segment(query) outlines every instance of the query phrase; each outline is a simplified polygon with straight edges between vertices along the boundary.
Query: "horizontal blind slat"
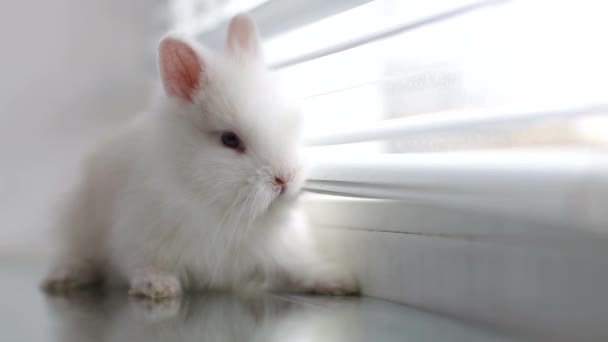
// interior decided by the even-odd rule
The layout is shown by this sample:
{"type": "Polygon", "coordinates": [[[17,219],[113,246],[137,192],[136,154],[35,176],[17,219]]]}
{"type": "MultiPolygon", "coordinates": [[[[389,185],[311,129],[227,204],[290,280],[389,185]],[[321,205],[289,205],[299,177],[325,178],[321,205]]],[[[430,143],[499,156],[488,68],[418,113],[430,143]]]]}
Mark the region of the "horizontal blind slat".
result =
{"type": "Polygon", "coordinates": [[[387,120],[380,121],[365,126],[307,138],[305,142],[307,146],[322,146],[355,143],[380,140],[386,140],[420,134],[449,133],[470,131],[490,127],[506,127],[510,125],[519,125],[543,119],[576,118],[585,115],[608,115],[608,104],[598,104],[596,105],[568,105],[549,107],[492,108],[434,113],[387,120]]]}
{"type": "Polygon", "coordinates": [[[444,10],[425,17],[419,18],[411,21],[407,21],[394,26],[370,32],[367,34],[351,39],[294,56],[271,64],[270,67],[274,69],[281,69],[320,58],[351,49],[380,40],[388,38],[409,31],[434,24],[490,6],[501,4],[508,2],[510,0],[484,0],[477,1],[457,7],[444,10]]]}
{"type": "Polygon", "coordinates": [[[486,211],[509,216],[527,218],[550,224],[567,225],[608,233],[608,214],[600,204],[606,203],[608,191],[608,159],[604,154],[573,150],[569,152],[562,151],[553,153],[528,151],[524,152],[480,152],[458,153],[375,155],[364,157],[336,157],[316,160],[304,189],[309,192],[338,196],[358,198],[404,200],[412,203],[440,205],[447,207],[486,211]]]}

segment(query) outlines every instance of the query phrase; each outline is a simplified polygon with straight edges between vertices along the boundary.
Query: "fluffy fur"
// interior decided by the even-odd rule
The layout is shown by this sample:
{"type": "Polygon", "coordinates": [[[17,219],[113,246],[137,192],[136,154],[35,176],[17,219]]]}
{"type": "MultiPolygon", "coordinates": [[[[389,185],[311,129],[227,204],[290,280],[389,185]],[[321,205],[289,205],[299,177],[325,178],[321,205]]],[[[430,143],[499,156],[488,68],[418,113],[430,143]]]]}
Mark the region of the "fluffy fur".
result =
{"type": "Polygon", "coordinates": [[[242,15],[231,20],[225,53],[215,53],[196,43],[177,36],[166,37],[159,46],[160,73],[165,91],[150,111],[119,131],[87,159],[81,182],[70,199],[61,224],[64,245],[59,258],[44,285],[48,290],[61,290],[92,285],[104,281],[111,284],[128,283],[132,294],[153,297],[177,296],[185,289],[248,287],[255,284],[278,290],[342,294],[357,292],[356,282],[348,272],[323,260],[317,253],[306,222],[295,201],[304,177],[300,156],[297,109],[282,95],[271,74],[263,66],[257,32],[251,19],[242,15]],[[231,149],[222,144],[222,132],[235,132],[242,140],[242,149],[231,149]],[[286,188],[282,190],[277,178],[284,180],[286,188]]]}

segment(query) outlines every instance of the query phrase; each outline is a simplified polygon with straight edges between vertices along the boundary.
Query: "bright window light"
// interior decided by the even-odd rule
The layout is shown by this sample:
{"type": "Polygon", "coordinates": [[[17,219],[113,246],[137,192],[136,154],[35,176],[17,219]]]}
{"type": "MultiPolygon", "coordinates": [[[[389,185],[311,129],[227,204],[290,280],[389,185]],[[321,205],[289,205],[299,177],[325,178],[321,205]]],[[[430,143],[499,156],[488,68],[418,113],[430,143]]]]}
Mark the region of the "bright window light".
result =
{"type": "MultiPolygon", "coordinates": [[[[455,17],[438,23],[340,52],[281,69],[280,73],[297,96],[303,99],[305,135],[312,136],[358,127],[381,120],[437,112],[518,105],[554,107],[558,104],[608,104],[608,68],[605,62],[608,58],[608,49],[599,42],[598,32],[608,32],[608,23],[601,17],[608,5],[600,2],[570,1],[512,1],[484,7],[462,17],[455,17]]],[[[412,3],[398,0],[378,0],[283,34],[267,41],[265,45],[265,53],[270,65],[357,38],[367,34],[469,4],[474,1],[433,1],[412,3]]],[[[324,150],[358,153],[387,151],[385,142],[330,147],[324,150]]],[[[585,139],[585,135],[577,123],[551,127],[548,143],[574,131],[585,139]]]]}

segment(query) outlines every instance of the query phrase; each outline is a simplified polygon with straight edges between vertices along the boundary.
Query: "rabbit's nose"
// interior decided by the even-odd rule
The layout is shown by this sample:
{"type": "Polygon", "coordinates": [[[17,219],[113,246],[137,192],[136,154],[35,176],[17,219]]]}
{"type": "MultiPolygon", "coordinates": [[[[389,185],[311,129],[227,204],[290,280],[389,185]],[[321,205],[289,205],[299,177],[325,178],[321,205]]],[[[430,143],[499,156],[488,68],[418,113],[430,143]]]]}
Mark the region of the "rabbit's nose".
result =
{"type": "Polygon", "coordinates": [[[275,184],[281,187],[281,193],[285,192],[286,188],[287,188],[287,184],[285,180],[283,178],[279,177],[275,177],[274,180],[275,184]]]}

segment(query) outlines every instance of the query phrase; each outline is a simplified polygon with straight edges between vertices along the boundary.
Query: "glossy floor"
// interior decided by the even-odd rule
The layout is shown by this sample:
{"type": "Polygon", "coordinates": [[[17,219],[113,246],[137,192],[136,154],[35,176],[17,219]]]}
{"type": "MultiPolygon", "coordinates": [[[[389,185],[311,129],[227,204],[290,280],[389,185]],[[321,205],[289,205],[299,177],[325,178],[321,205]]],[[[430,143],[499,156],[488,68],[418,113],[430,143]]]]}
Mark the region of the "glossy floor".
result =
{"type": "Polygon", "coordinates": [[[123,341],[135,342],[168,341],[329,341],[459,341],[467,342],[486,341],[515,341],[515,339],[479,327],[389,302],[368,298],[333,298],[275,295],[237,296],[228,294],[212,293],[187,296],[181,299],[159,301],[139,300],[131,298],[122,291],[113,293],[82,292],[70,296],[48,297],[36,289],[42,268],[11,264],[0,264],[0,278],[2,289],[0,296],[0,325],[2,329],[2,341],[56,342],[123,341]]]}

